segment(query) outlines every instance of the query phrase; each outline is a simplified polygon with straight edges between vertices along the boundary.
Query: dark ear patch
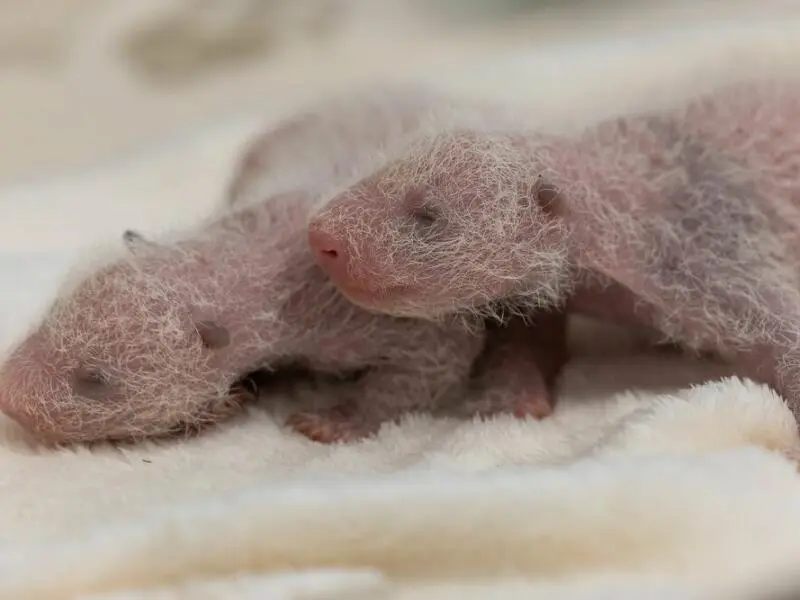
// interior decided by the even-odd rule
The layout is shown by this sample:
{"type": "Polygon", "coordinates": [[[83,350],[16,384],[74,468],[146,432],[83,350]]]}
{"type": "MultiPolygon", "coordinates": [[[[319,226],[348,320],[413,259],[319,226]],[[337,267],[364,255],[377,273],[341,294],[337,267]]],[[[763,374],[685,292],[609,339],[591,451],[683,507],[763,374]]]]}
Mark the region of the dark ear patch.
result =
{"type": "Polygon", "coordinates": [[[540,178],[534,190],[535,197],[537,204],[547,211],[554,208],[553,204],[557,201],[559,194],[558,188],[554,185],[541,178],[540,178]]]}
{"type": "Polygon", "coordinates": [[[134,253],[141,248],[154,245],[154,243],[150,241],[140,233],[134,230],[126,230],[122,236],[123,242],[129,251],[134,253]]]}
{"type": "Polygon", "coordinates": [[[138,243],[144,241],[144,237],[138,232],[133,230],[126,230],[123,234],[123,241],[127,244],[138,243]]]}
{"type": "Polygon", "coordinates": [[[519,190],[518,195],[520,206],[522,210],[534,210],[538,207],[545,215],[555,217],[559,215],[563,204],[560,191],[557,186],[549,182],[544,177],[539,176],[533,184],[526,183],[524,188],[519,190]]]}
{"type": "Polygon", "coordinates": [[[230,334],[226,328],[210,320],[202,320],[195,323],[195,327],[201,338],[203,344],[206,348],[213,349],[220,349],[230,345],[230,334]]]}

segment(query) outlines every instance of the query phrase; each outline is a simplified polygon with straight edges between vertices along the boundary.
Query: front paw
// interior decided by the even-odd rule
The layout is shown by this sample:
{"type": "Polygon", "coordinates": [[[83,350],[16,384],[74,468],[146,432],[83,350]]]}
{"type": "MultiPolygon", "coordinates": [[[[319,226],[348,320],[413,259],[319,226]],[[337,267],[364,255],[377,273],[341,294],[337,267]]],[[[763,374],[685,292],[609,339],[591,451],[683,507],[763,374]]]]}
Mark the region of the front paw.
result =
{"type": "Polygon", "coordinates": [[[329,409],[323,409],[296,413],[288,417],[286,424],[290,427],[313,441],[326,444],[351,442],[360,440],[373,434],[379,429],[380,423],[371,422],[367,420],[357,406],[349,404],[341,404],[329,409]]]}

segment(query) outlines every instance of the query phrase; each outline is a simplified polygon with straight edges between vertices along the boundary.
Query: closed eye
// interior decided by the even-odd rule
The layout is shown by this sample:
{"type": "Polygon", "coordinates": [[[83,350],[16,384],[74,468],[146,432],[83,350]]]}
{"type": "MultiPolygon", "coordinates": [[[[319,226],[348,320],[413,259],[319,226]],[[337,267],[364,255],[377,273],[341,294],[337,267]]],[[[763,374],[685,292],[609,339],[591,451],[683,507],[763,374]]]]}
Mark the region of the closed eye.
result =
{"type": "Polygon", "coordinates": [[[429,228],[435,224],[439,215],[432,208],[425,206],[415,208],[412,212],[412,216],[414,219],[416,224],[424,228],[429,228]]]}
{"type": "Polygon", "coordinates": [[[108,384],[108,378],[100,371],[83,368],[79,368],[74,373],[74,379],[77,384],[93,386],[103,386],[108,384]]]}
{"type": "Polygon", "coordinates": [[[415,232],[419,234],[423,234],[425,238],[430,238],[434,231],[441,227],[441,213],[432,202],[426,187],[417,186],[408,190],[405,195],[403,201],[404,207],[415,232]]]}
{"type": "Polygon", "coordinates": [[[117,385],[113,385],[109,377],[99,370],[81,367],[77,369],[73,374],[72,383],[72,389],[77,395],[100,401],[120,400],[121,396],[121,389],[117,385]]]}

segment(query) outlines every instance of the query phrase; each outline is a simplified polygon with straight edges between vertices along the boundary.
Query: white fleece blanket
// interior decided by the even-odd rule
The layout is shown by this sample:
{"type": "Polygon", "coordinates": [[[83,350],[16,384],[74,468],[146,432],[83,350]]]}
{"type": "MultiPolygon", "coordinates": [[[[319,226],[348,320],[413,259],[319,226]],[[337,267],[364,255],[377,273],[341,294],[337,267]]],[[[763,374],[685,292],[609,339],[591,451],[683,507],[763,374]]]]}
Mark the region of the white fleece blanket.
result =
{"type": "MultiPolygon", "coordinates": [[[[3,420],[0,443],[0,598],[210,599],[229,598],[628,598],[761,597],[771,584],[792,584],[800,548],[800,481],[795,464],[781,454],[800,448],[795,422],[779,397],[764,387],[726,376],[727,368],[666,356],[617,355],[603,349],[575,360],[565,374],[558,411],[541,423],[502,418],[484,423],[414,416],[363,443],[336,447],[318,445],[284,430],[268,409],[258,409],[193,441],[121,449],[99,447],[51,453],[29,445],[12,424],[3,420]]],[[[245,116],[111,166],[47,182],[0,190],[0,264],[3,340],[14,341],[46,303],[64,269],[89,242],[116,238],[128,226],[148,231],[197,219],[218,200],[240,143],[261,123],[259,118],[245,116]]],[[[552,48],[478,66],[468,74],[453,74],[448,83],[464,92],[494,89],[511,100],[524,100],[544,126],[572,126],[614,111],[629,110],[745,73],[796,70],[800,64],[800,23],[785,21],[671,34],[598,47],[552,48]]]]}

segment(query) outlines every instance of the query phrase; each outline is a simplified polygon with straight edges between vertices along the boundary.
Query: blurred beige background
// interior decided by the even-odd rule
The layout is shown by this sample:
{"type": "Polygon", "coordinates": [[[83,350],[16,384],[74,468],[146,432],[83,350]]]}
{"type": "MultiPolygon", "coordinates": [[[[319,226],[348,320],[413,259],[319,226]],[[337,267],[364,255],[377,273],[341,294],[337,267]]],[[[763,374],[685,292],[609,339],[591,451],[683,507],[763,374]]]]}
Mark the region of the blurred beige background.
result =
{"type": "Polygon", "coordinates": [[[622,35],[670,23],[690,23],[703,20],[711,27],[726,17],[780,11],[800,12],[796,2],[728,0],[710,1],[629,2],[609,0],[405,0],[0,0],[0,140],[0,181],[32,178],[57,170],[78,167],[227,115],[269,107],[343,83],[412,74],[420,70],[447,74],[448,68],[507,49],[569,39],[622,35]]]}

